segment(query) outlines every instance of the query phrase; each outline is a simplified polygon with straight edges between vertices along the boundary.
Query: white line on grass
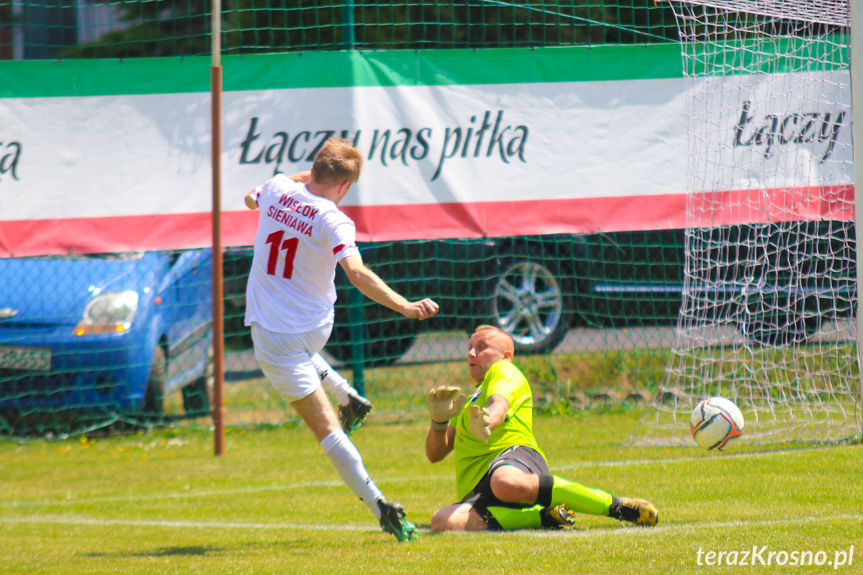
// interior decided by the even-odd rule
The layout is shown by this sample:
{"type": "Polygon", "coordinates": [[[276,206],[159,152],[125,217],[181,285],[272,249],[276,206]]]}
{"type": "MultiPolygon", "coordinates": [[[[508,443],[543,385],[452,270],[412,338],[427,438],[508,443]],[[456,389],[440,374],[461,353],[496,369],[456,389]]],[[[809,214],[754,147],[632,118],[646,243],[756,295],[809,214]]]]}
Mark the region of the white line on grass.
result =
{"type": "MultiPolygon", "coordinates": [[[[842,514],[827,516],[808,516],[760,520],[736,520],[732,521],[662,524],[649,528],[643,528],[625,524],[623,528],[617,527],[593,529],[586,530],[572,529],[563,532],[566,536],[583,537],[589,537],[605,535],[626,535],[653,536],[678,532],[690,532],[694,530],[720,529],[750,527],[764,527],[838,521],[863,521],[863,515],[857,514],[842,514]]],[[[559,536],[560,531],[538,530],[526,530],[517,532],[520,534],[535,537],[559,536]]]]}
{"type": "Polygon", "coordinates": [[[758,457],[768,457],[776,455],[786,455],[796,453],[840,448],[834,445],[825,445],[812,447],[768,450],[736,453],[724,453],[718,452],[710,453],[704,452],[699,455],[661,458],[654,458],[585,462],[579,462],[553,466],[555,470],[582,469],[604,467],[620,467],[662,463],[682,463],[694,461],[706,462],[720,462],[725,460],[758,457]]]}
{"type": "Polygon", "coordinates": [[[121,526],[185,528],[236,529],[299,530],[348,531],[374,531],[370,526],[348,525],[296,524],[288,523],[226,522],[179,521],[157,520],[137,520],[105,519],[74,516],[38,516],[34,517],[6,518],[0,517],[0,523],[13,524],[45,524],[91,526],[121,526]]]}
{"type": "MultiPolygon", "coordinates": [[[[55,506],[86,505],[96,503],[103,503],[156,500],[182,499],[297,489],[321,487],[339,487],[344,484],[338,480],[321,480],[306,482],[274,485],[243,487],[216,490],[186,491],[156,495],[136,495],[78,499],[72,498],[35,501],[19,500],[0,502],[0,509],[55,506]]],[[[720,454],[714,457],[706,455],[643,459],[578,462],[552,466],[552,471],[612,467],[621,467],[660,464],[688,463],[693,461],[710,462],[718,462],[733,459],[785,455],[814,450],[838,449],[836,446],[816,446],[818,447],[771,450],[739,453],[720,454]]],[[[454,475],[422,475],[417,477],[387,478],[376,479],[376,483],[381,484],[424,481],[443,481],[454,480],[454,475]]]]}
{"type": "MultiPolygon", "coordinates": [[[[69,498],[60,500],[40,501],[14,501],[0,503],[0,508],[16,508],[54,506],[85,505],[96,503],[129,502],[134,501],[180,499],[228,495],[309,488],[332,487],[334,488],[344,486],[343,482],[339,480],[320,480],[316,481],[287,484],[233,488],[227,489],[199,491],[195,490],[154,495],[136,495],[81,499],[69,498]]],[[[425,476],[418,478],[390,478],[375,482],[377,483],[412,482],[424,479],[438,481],[453,478],[448,476],[425,476]]]]}
{"type": "MultiPolygon", "coordinates": [[[[32,517],[0,517],[0,524],[43,524],[89,526],[120,526],[217,529],[281,530],[354,531],[378,531],[379,528],[368,525],[334,525],[312,524],[245,522],[224,522],[104,519],[75,516],[36,516],[32,517]]],[[[743,520],[711,522],[683,523],[657,526],[652,528],[640,528],[629,525],[590,529],[575,529],[563,531],[529,530],[501,533],[500,535],[511,536],[515,534],[534,537],[592,537],[628,535],[655,536],[683,531],[752,527],[763,527],[839,521],[863,521],[863,514],[841,514],[828,516],[811,516],[758,520],[743,520]]],[[[417,527],[422,531],[428,531],[428,527],[417,527]]]]}

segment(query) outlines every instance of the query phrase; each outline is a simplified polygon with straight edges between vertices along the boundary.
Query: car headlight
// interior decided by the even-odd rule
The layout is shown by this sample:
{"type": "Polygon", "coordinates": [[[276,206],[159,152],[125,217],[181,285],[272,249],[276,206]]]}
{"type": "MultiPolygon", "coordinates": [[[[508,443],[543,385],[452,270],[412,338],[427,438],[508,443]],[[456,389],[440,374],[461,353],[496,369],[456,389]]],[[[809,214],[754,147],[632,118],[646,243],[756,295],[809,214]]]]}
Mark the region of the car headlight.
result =
{"type": "Polygon", "coordinates": [[[135,316],[139,298],[137,292],[133,291],[123,291],[125,292],[101,294],[93,298],[86,307],[82,318],[74,329],[73,334],[77,336],[116,333],[123,333],[130,328],[135,316]]]}

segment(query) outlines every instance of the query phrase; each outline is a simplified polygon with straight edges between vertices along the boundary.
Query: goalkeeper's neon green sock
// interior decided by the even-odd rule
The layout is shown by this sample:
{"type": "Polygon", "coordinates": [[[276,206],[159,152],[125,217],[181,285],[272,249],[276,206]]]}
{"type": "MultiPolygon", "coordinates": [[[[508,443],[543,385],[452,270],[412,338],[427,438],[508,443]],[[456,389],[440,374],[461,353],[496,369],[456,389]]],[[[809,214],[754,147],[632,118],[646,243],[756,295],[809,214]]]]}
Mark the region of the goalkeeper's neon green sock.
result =
{"type": "Polygon", "coordinates": [[[611,495],[601,490],[587,487],[561,478],[557,476],[550,476],[554,479],[551,489],[551,507],[563,503],[573,512],[595,515],[608,515],[610,506],[613,499],[611,495]]]}
{"type": "Polygon", "coordinates": [[[503,507],[487,507],[488,511],[498,523],[503,530],[510,530],[542,527],[542,519],[541,512],[543,508],[540,504],[532,507],[516,509],[503,507]]]}

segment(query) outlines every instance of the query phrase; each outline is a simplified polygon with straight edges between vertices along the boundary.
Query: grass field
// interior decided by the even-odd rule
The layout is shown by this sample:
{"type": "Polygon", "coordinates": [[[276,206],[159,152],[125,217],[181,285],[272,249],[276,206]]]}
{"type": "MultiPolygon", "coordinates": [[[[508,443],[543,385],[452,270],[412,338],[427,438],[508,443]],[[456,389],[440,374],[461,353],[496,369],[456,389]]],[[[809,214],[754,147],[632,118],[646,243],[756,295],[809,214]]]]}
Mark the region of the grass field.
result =
{"type": "Polygon", "coordinates": [[[863,446],[741,448],[732,454],[711,454],[696,448],[636,447],[624,445],[641,412],[616,407],[561,416],[539,416],[534,427],[555,474],[618,494],[648,498],[660,509],[660,525],[652,529],[629,527],[606,518],[579,516],[578,528],[565,532],[529,532],[432,535],[427,529],[432,511],[454,500],[453,461],[431,465],[423,458],[424,420],[389,422],[372,419],[353,436],[370,472],[389,499],[402,502],[421,531],[418,541],[401,544],[378,528],[370,513],[342,484],[306,428],[228,430],[226,456],[214,458],[211,435],[201,431],[169,430],[121,436],[76,437],[62,442],[0,443],[0,573],[23,574],[356,573],[689,573],[716,572],[863,573],[863,446]],[[707,566],[708,552],[737,552],[736,563],[755,547],[763,549],[755,566],[707,566]],[[824,566],[777,566],[807,551],[824,566]]]}

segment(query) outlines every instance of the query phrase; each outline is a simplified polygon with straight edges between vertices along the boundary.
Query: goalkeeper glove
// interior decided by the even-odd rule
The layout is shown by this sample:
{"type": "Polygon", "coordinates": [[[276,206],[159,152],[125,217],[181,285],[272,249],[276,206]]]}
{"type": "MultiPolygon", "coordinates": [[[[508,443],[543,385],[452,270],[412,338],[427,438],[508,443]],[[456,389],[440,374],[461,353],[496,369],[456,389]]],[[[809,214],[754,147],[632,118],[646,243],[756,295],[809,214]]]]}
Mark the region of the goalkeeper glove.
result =
{"type": "Polygon", "coordinates": [[[431,426],[434,431],[446,431],[450,419],[459,413],[462,409],[467,401],[467,397],[462,393],[460,388],[449,386],[441,386],[436,389],[431,389],[427,396],[427,402],[431,418],[431,426]]]}
{"type": "Polygon", "coordinates": [[[490,420],[488,409],[485,407],[480,408],[478,405],[472,405],[470,411],[470,425],[471,431],[476,438],[486,443],[487,444],[491,433],[490,420]]]}

